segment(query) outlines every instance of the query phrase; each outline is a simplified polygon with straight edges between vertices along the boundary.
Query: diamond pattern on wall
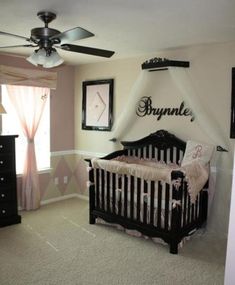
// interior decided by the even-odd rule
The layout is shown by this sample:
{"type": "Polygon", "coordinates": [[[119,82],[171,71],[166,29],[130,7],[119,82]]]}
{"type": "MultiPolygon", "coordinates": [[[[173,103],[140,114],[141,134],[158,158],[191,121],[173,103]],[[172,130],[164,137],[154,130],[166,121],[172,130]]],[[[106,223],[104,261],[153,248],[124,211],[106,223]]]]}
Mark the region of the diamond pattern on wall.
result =
{"type": "MultiPolygon", "coordinates": [[[[39,175],[40,183],[41,199],[43,200],[52,199],[66,195],[76,193],[88,195],[88,186],[87,188],[88,174],[87,170],[88,164],[83,160],[85,159],[81,155],[71,154],[65,154],[61,155],[55,155],[51,156],[51,168],[50,172],[46,173],[42,173],[39,175]],[[64,182],[64,178],[66,175],[68,179],[66,184],[64,182]],[[55,177],[58,181],[58,184],[56,184],[55,177]]],[[[21,187],[18,188],[21,189],[21,187]]],[[[20,195],[20,189],[19,192],[20,195]]]]}
{"type": "Polygon", "coordinates": [[[50,181],[51,178],[50,173],[42,173],[44,174],[40,174],[39,177],[40,189],[41,197],[43,197],[49,185],[50,181]]]}
{"type": "Polygon", "coordinates": [[[57,166],[54,173],[54,180],[57,176],[59,184],[57,186],[61,194],[64,194],[66,191],[66,189],[70,180],[72,176],[72,172],[66,161],[64,157],[62,157],[57,165],[57,166]],[[66,184],[65,184],[63,180],[66,175],[68,178],[68,180],[66,184]]]}
{"type": "Polygon", "coordinates": [[[76,169],[75,167],[74,175],[78,185],[78,192],[82,194],[87,191],[87,182],[89,179],[88,180],[87,164],[82,160],[84,159],[79,159],[77,162],[76,169]]]}

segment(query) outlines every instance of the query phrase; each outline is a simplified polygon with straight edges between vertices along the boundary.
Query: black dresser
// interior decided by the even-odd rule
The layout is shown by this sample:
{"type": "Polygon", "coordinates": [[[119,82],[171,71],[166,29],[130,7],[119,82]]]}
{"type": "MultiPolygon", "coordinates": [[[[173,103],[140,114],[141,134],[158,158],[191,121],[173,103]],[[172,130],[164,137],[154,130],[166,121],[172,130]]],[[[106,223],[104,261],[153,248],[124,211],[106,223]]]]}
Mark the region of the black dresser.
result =
{"type": "Polygon", "coordinates": [[[16,178],[15,153],[15,138],[19,136],[15,135],[0,135],[0,227],[15,224],[21,222],[21,217],[18,213],[17,195],[16,178]]]}

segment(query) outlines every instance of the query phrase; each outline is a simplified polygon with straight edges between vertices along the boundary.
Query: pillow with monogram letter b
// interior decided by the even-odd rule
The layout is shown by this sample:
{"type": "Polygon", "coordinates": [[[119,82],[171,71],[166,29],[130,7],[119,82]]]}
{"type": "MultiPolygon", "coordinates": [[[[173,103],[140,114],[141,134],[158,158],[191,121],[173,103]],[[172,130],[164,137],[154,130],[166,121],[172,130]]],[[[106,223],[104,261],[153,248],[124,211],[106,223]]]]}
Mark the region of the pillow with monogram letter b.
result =
{"type": "Polygon", "coordinates": [[[194,141],[189,140],[188,142],[187,140],[186,148],[183,159],[181,163],[181,166],[184,166],[190,164],[194,161],[196,160],[200,162],[201,164],[205,165],[210,161],[213,154],[214,148],[214,146],[212,145],[194,141]]]}

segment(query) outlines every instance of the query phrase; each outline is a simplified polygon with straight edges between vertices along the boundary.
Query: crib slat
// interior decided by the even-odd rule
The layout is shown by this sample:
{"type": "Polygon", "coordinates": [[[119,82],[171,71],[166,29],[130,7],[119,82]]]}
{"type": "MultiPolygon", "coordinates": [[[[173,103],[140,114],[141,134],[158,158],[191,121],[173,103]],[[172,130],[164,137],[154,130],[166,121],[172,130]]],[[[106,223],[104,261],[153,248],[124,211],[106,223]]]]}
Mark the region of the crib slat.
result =
{"type": "Polygon", "coordinates": [[[173,147],[170,147],[170,151],[169,149],[170,153],[170,161],[171,163],[174,162],[174,158],[173,160],[174,155],[174,151],[173,147]]]}
{"type": "MultiPolygon", "coordinates": [[[[92,213],[95,208],[95,192],[94,175],[94,170],[92,167],[89,171],[89,180],[90,184],[89,189],[89,223],[91,224],[95,224],[96,220],[96,218],[92,213]]],[[[91,167],[91,160],[89,163],[89,167],[91,167]]]]}
{"type": "MultiPolygon", "coordinates": [[[[146,196],[148,195],[144,196],[143,205],[143,223],[147,224],[147,206],[148,196],[146,196]]],[[[147,194],[148,192],[148,185],[146,181],[144,181],[144,193],[147,194]]]]}
{"type": "Polygon", "coordinates": [[[187,189],[183,188],[184,193],[183,196],[184,203],[183,208],[183,226],[187,225],[186,224],[187,212],[187,200],[188,196],[187,189]]]}
{"type": "MultiPolygon", "coordinates": [[[[121,215],[122,209],[122,195],[123,195],[122,191],[118,191],[118,215],[121,215]]],[[[118,183],[118,189],[121,189],[119,190],[123,189],[122,186],[122,180],[123,176],[119,177],[117,175],[118,183]]]]}
{"type": "Polygon", "coordinates": [[[195,212],[194,214],[195,209],[195,205],[193,204],[191,204],[191,222],[195,221],[194,220],[195,214],[194,216],[195,212]]]}
{"type": "Polygon", "coordinates": [[[154,202],[155,196],[154,198],[155,194],[155,182],[153,181],[151,181],[151,189],[150,204],[150,224],[153,225],[154,225],[154,202]]]}
{"type": "Polygon", "coordinates": [[[176,149],[176,163],[178,164],[180,160],[180,150],[178,149],[176,149]]]}
{"type": "Polygon", "coordinates": [[[128,198],[127,194],[128,196],[128,178],[125,174],[124,179],[124,217],[127,218],[127,210],[128,198]]]}
{"type": "Polygon", "coordinates": [[[100,206],[100,200],[99,189],[100,185],[99,180],[99,175],[100,169],[95,169],[96,175],[96,207],[99,208],[100,206]]]}
{"type": "Polygon", "coordinates": [[[158,182],[158,197],[157,202],[158,200],[157,213],[157,227],[161,228],[161,213],[162,205],[161,207],[162,199],[162,187],[161,182],[158,182]]]}
{"type": "Polygon", "coordinates": [[[190,198],[188,194],[187,208],[187,224],[191,223],[190,222],[191,216],[191,209],[190,205],[191,207],[190,198]]]}
{"type": "Polygon", "coordinates": [[[152,147],[152,158],[155,158],[155,148],[153,144],[152,147]]]}
{"type": "Polygon", "coordinates": [[[145,158],[149,158],[150,157],[149,152],[150,154],[150,147],[152,146],[148,145],[149,146],[146,146],[145,150],[146,148],[146,153],[145,158]]]}
{"type": "Polygon", "coordinates": [[[159,149],[157,149],[157,160],[160,161],[161,159],[161,150],[159,149]]]}
{"type": "Polygon", "coordinates": [[[195,217],[197,220],[199,216],[198,214],[199,210],[198,212],[199,208],[199,200],[198,202],[199,198],[199,196],[198,194],[196,199],[195,206],[195,217]]]}
{"type": "Polygon", "coordinates": [[[105,181],[104,174],[104,170],[101,170],[101,209],[102,207],[104,211],[105,209],[105,181]]]}
{"type": "Polygon", "coordinates": [[[164,225],[165,230],[168,230],[169,216],[169,185],[170,184],[166,183],[165,196],[165,210],[164,225]]]}
{"type": "Polygon", "coordinates": [[[116,190],[117,192],[116,187],[116,174],[114,173],[112,173],[112,213],[115,214],[116,212],[115,208],[117,207],[115,207],[116,203],[116,190]]]}
{"type": "Polygon", "coordinates": [[[137,178],[137,221],[141,222],[140,221],[140,203],[141,187],[141,179],[139,178],[137,178]]]}
{"type": "Polygon", "coordinates": [[[144,148],[141,148],[140,151],[140,157],[143,158],[144,156],[144,148]]]}
{"type": "Polygon", "coordinates": [[[107,183],[106,187],[107,191],[106,202],[107,211],[110,212],[110,172],[106,172],[106,177],[107,179],[106,183],[107,183]]]}
{"type": "Polygon", "coordinates": [[[133,219],[134,219],[134,193],[135,189],[134,184],[134,176],[131,176],[130,181],[131,181],[130,184],[131,182],[130,189],[130,218],[133,219]]]}
{"type": "Polygon", "coordinates": [[[164,149],[164,150],[163,154],[164,152],[163,156],[163,160],[166,164],[167,162],[167,149],[164,149]]]}

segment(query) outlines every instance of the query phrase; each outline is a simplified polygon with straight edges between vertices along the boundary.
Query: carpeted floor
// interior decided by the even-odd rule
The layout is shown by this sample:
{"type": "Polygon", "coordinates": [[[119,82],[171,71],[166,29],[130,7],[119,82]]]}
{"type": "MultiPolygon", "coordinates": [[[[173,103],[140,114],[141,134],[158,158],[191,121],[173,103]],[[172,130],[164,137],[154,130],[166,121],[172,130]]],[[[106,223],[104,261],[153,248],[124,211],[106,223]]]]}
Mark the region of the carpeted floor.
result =
{"type": "Polygon", "coordinates": [[[75,198],[44,206],[36,211],[22,212],[22,223],[0,229],[0,285],[50,285],[54,284],[61,285],[82,285],[91,284],[114,285],[118,284],[127,285],[152,285],[156,284],[165,285],[198,285],[216,285],[223,284],[226,245],[225,241],[220,241],[207,234],[196,236],[186,243],[177,256],[170,254],[167,246],[154,243],[150,240],[130,236],[114,228],[102,225],[88,225],[88,202],[75,198]]]}

